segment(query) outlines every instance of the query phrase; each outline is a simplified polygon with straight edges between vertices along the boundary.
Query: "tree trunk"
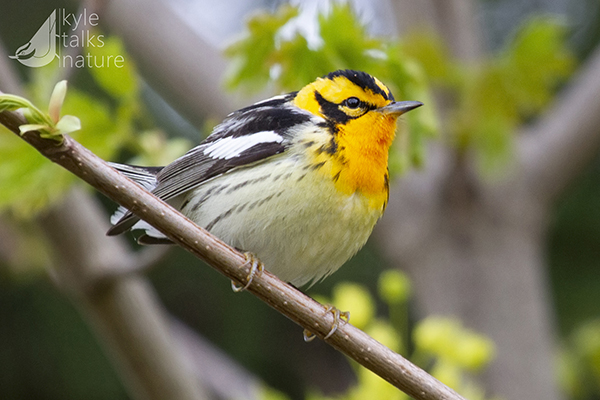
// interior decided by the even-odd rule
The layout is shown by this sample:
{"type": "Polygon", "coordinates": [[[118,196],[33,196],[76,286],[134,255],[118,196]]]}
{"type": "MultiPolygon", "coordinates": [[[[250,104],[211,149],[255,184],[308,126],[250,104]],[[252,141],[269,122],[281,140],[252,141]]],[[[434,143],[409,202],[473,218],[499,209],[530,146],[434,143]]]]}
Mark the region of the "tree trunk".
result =
{"type": "Polygon", "coordinates": [[[424,201],[418,216],[413,215],[415,199],[406,201],[412,195],[402,192],[406,187],[400,182],[378,233],[387,255],[401,268],[407,271],[414,282],[418,311],[421,316],[438,314],[455,316],[469,327],[489,336],[497,345],[497,356],[483,377],[484,386],[491,393],[507,399],[551,400],[560,398],[553,379],[553,327],[544,270],[543,250],[546,207],[533,200],[528,190],[515,181],[491,184],[480,181],[457,167],[440,184],[439,195],[432,201],[424,201]],[[416,221],[408,222],[405,217],[409,212],[416,221]],[[407,243],[397,244],[407,238],[407,243]]]}

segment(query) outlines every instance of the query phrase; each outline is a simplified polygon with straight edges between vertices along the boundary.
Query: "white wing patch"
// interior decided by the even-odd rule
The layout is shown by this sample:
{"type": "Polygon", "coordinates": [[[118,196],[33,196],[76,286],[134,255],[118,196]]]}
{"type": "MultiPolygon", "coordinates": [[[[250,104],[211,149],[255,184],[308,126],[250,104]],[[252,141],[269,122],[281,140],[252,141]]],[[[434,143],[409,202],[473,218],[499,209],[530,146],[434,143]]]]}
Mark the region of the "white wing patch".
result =
{"type": "Polygon", "coordinates": [[[243,152],[258,144],[272,142],[280,143],[283,141],[283,137],[273,131],[262,131],[253,134],[234,137],[231,136],[220,139],[206,147],[203,151],[204,155],[220,159],[230,159],[237,156],[243,152]]]}
{"type": "Polygon", "coordinates": [[[265,99],[257,102],[252,105],[258,105],[273,101],[283,99],[289,95],[290,94],[280,94],[282,95],[277,95],[270,98],[265,99]]]}

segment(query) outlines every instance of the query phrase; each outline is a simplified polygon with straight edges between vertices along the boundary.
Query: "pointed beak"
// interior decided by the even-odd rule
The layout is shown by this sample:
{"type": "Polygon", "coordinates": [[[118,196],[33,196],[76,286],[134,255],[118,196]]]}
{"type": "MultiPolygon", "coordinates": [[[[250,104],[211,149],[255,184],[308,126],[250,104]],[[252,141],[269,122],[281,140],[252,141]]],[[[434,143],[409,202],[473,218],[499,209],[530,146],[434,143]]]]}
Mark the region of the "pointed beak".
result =
{"type": "Polygon", "coordinates": [[[397,102],[394,102],[387,105],[376,110],[384,114],[391,114],[397,117],[407,112],[419,107],[423,105],[423,103],[416,101],[401,101],[397,102]]]}

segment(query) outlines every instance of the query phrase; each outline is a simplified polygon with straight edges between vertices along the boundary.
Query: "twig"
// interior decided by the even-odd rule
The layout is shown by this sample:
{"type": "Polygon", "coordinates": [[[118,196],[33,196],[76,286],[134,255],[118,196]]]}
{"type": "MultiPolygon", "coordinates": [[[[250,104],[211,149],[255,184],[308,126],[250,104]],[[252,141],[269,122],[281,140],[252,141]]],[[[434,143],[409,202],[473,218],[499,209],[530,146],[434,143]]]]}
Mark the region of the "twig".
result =
{"type": "MultiPolygon", "coordinates": [[[[69,136],[65,135],[62,143],[41,138],[37,132],[29,132],[20,136],[46,157],[70,171],[113,200],[129,209],[143,219],[154,226],[175,242],[209,264],[218,271],[238,284],[243,285],[250,271],[243,255],[196,225],[173,208],[121,175],[69,136]]],[[[349,323],[342,323],[336,332],[325,341],[417,400],[463,399],[462,397],[425,372],[349,323]]],[[[328,334],[334,321],[332,316],[325,307],[291,286],[282,282],[273,275],[265,271],[254,279],[247,290],[304,328],[309,330],[322,339],[328,334]]],[[[18,127],[26,122],[18,112],[0,112],[0,122],[18,135],[18,127]]]]}

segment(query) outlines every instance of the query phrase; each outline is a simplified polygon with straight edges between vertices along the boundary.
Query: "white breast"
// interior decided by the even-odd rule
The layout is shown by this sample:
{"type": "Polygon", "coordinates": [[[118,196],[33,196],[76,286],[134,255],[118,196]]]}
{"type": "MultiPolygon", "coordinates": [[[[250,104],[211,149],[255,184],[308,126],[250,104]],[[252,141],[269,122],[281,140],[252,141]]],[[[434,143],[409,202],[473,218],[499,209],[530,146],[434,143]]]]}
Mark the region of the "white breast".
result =
{"type": "Polygon", "coordinates": [[[376,222],[381,215],[381,210],[370,210],[367,200],[360,194],[345,195],[338,192],[330,178],[319,174],[306,174],[308,170],[296,164],[293,158],[274,157],[271,161],[249,168],[236,170],[207,182],[186,198],[182,212],[199,225],[204,227],[229,244],[241,250],[252,252],[264,263],[266,268],[283,280],[298,286],[320,280],[336,270],[365,244],[376,222]]]}

